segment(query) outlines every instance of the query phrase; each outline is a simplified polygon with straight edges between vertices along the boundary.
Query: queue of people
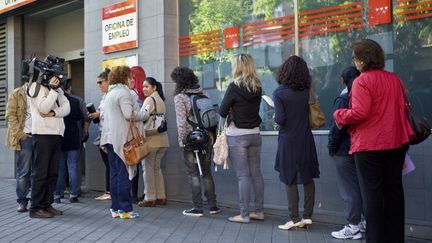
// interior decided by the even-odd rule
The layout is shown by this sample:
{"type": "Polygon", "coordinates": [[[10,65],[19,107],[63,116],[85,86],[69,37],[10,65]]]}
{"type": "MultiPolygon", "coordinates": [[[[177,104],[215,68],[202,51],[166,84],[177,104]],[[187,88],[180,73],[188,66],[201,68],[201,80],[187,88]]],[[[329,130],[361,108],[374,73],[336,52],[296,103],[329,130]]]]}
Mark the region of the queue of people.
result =
{"type": "MultiPolygon", "coordinates": [[[[348,224],[340,230],[331,232],[332,236],[339,239],[361,239],[364,231],[368,242],[404,242],[404,199],[401,175],[402,167],[410,139],[414,134],[405,114],[404,85],[395,74],[384,71],[384,53],[380,45],[373,40],[363,39],[352,43],[354,66],[348,67],[341,74],[344,89],[335,100],[330,125],[328,152],[335,164],[338,188],[345,205],[344,215],[348,224]]],[[[110,214],[113,218],[132,219],[140,216],[133,209],[134,200],[140,208],[167,204],[164,178],[161,168],[161,162],[170,145],[167,132],[149,133],[151,116],[156,113],[166,115],[165,97],[161,83],[151,77],[145,77],[142,68],[119,66],[111,70],[107,69],[98,76],[97,83],[103,95],[97,110],[87,115],[93,120],[97,119],[100,133],[96,142],[106,169],[106,190],[104,199],[111,199],[110,214]],[[140,133],[145,135],[150,147],[150,154],[140,162],[141,167],[126,165],[122,147],[131,121],[137,127],[140,133]],[[143,199],[138,201],[136,189],[132,190],[132,181],[142,171],[145,190],[143,199]]],[[[18,212],[27,211],[28,195],[31,185],[31,198],[30,217],[46,218],[63,213],[50,205],[60,197],[63,190],[66,157],[71,190],[70,201],[77,202],[78,191],[76,183],[75,157],[82,139],[73,137],[77,128],[77,120],[89,121],[83,115],[79,101],[69,95],[70,87],[58,88],[59,80],[53,76],[48,86],[39,90],[45,95],[26,95],[27,89],[34,93],[36,89],[25,82],[10,95],[6,116],[9,124],[7,144],[16,151],[18,212]]],[[[315,181],[320,175],[317,152],[309,120],[309,101],[313,84],[307,64],[301,57],[293,55],[287,58],[280,67],[276,77],[279,85],[273,93],[275,122],[278,126],[278,144],[274,168],[279,174],[279,179],[286,187],[288,203],[288,220],[277,227],[283,231],[313,225],[313,213],[315,202],[315,181]],[[299,213],[299,184],[303,185],[304,204],[303,213],[299,213]]],[[[230,160],[235,170],[238,184],[239,202],[239,214],[228,218],[232,223],[248,223],[252,220],[264,220],[264,181],[260,166],[260,158],[262,143],[260,132],[261,119],[259,113],[263,91],[254,59],[250,54],[237,54],[232,57],[232,80],[225,93],[218,111],[220,116],[226,119],[226,132],[230,160]],[[250,206],[252,188],[255,196],[254,207],[250,206]]],[[[188,67],[176,67],[170,75],[175,85],[174,96],[175,114],[177,126],[177,140],[189,180],[192,198],[192,207],[183,211],[183,215],[200,217],[204,215],[203,187],[210,215],[222,212],[216,200],[215,185],[211,171],[212,146],[215,139],[214,131],[194,128],[191,96],[204,94],[196,75],[188,67]],[[190,149],[188,138],[201,143],[202,147],[190,149]]]]}

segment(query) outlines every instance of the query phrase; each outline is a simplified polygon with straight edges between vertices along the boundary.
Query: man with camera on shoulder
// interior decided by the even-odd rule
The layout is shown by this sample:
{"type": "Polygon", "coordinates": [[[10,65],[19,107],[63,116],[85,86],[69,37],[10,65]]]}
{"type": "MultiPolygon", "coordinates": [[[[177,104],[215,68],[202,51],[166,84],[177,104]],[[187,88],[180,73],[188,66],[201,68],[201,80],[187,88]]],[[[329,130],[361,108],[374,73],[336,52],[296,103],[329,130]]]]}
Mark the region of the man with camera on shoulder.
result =
{"type": "Polygon", "coordinates": [[[70,113],[70,106],[69,102],[60,86],[60,82],[57,75],[53,75],[50,79],[37,82],[30,82],[27,94],[31,97],[31,104],[32,126],[31,132],[34,140],[34,159],[32,165],[31,201],[30,214],[30,218],[50,218],[56,215],[62,215],[62,211],[55,209],[51,205],[54,201],[54,192],[56,185],[58,173],[58,163],[61,151],[62,136],[64,135],[65,126],[63,118],[70,113]]]}

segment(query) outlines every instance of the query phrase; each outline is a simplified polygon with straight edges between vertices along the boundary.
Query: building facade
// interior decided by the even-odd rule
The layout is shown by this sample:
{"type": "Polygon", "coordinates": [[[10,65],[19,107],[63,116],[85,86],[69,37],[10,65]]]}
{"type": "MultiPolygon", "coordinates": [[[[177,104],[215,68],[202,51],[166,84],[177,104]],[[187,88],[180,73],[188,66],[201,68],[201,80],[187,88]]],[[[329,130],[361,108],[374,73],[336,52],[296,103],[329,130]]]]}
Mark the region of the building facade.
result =
{"type": "MultiPolygon", "coordinates": [[[[277,85],[274,77],[280,64],[289,56],[295,54],[302,56],[310,67],[313,85],[326,116],[330,118],[333,99],[341,92],[340,73],[346,67],[352,65],[350,43],[358,38],[372,38],[383,46],[386,57],[386,70],[397,73],[405,83],[415,111],[432,121],[432,3],[424,0],[374,0],[356,1],[328,0],[324,1],[290,0],[265,1],[261,0],[180,0],[176,1],[168,0],[49,0],[17,0],[0,7],[0,97],[0,137],[6,137],[6,126],[4,114],[7,97],[20,83],[21,61],[35,54],[42,58],[49,54],[57,55],[66,59],[67,73],[73,80],[73,92],[84,98],[86,102],[99,103],[101,95],[96,84],[96,77],[104,67],[120,64],[139,65],[144,68],[147,76],[152,76],[163,83],[167,99],[168,129],[171,145],[163,161],[168,200],[190,201],[190,191],[183,163],[180,158],[180,150],[177,144],[173,97],[174,86],[169,76],[172,69],[178,65],[188,66],[196,72],[202,86],[216,104],[220,102],[231,76],[230,57],[237,53],[249,53],[255,58],[265,93],[270,96],[277,85]]],[[[422,238],[432,239],[432,212],[428,207],[432,201],[432,140],[429,139],[421,144],[411,147],[409,153],[418,169],[404,177],[406,204],[406,234],[422,238]]],[[[337,189],[334,165],[327,152],[327,126],[314,131],[321,173],[320,179],[316,180],[316,220],[343,223],[343,204],[337,189]]],[[[264,102],[261,107],[263,147],[261,155],[265,186],[265,208],[287,216],[287,201],[285,187],[279,180],[273,166],[277,144],[277,128],[273,121],[274,110],[264,102]]],[[[82,162],[83,170],[83,186],[93,190],[104,190],[104,167],[96,148],[92,143],[98,132],[95,125],[91,125],[89,142],[85,146],[82,162]]],[[[238,194],[234,169],[214,173],[218,201],[223,205],[237,206],[238,194]]],[[[0,177],[14,177],[14,153],[7,149],[3,142],[0,146],[0,177]]]]}

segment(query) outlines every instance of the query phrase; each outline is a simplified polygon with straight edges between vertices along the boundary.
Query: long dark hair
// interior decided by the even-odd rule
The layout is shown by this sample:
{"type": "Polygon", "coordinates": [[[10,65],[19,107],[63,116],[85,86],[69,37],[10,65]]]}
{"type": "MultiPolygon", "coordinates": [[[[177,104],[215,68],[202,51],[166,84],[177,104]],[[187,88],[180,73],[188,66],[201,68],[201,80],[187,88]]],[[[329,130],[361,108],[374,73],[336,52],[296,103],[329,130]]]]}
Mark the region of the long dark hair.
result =
{"type": "Polygon", "coordinates": [[[291,89],[295,91],[300,91],[309,89],[311,85],[311,79],[308,67],[305,61],[301,57],[293,55],[288,58],[281,66],[278,73],[277,78],[277,82],[280,84],[285,85],[291,89]]]}
{"type": "Polygon", "coordinates": [[[360,71],[354,66],[351,66],[344,69],[341,75],[343,81],[346,86],[347,86],[348,92],[350,92],[354,79],[358,77],[360,75],[360,71]]]}
{"type": "Polygon", "coordinates": [[[155,79],[156,78],[150,77],[148,77],[144,80],[146,81],[151,85],[156,87],[156,90],[163,101],[165,101],[165,99],[163,91],[162,84],[155,79]]]}
{"type": "Polygon", "coordinates": [[[190,89],[195,87],[198,83],[198,79],[197,77],[192,70],[186,67],[180,67],[181,66],[174,68],[174,69],[170,75],[172,79],[176,84],[174,95],[176,95],[180,93],[186,89],[190,89]]]}

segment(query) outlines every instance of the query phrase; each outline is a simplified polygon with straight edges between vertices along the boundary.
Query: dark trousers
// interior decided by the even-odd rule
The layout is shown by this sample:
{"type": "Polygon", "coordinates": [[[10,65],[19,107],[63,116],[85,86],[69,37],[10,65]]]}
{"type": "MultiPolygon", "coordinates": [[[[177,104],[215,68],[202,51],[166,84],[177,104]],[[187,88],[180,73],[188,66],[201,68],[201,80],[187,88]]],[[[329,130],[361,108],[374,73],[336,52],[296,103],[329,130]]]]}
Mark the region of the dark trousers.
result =
{"type": "Polygon", "coordinates": [[[364,205],[363,205],[367,224],[366,239],[367,243],[397,243],[404,242],[404,228],[405,224],[404,219],[404,195],[402,181],[402,168],[407,147],[402,147],[397,149],[377,151],[359,152],[354,154],[364,205]]]}
{"type": "MultiPolygon", "coordinates": [[[[299,216],[299,196],[298,187],[296,183],[291,185],[287,185],[286,187],[289,205],[288,206],[289,215],[291,220],[295,223],[301,220],[299,216]]],[[[313,210],[315,199],[315,185],[313,180],[303,185],[304,191],[304,206],[303,219],[312,219],[313,210]]]]}
{"type": "Polygon", "coordinates": [[[32,188],[31,193],[31,206],[30,210],[34,211],[35,210],[44,209],[50,206],[54,200],[54,192],[56,185],[58,173],[58,163],[60,158],[62,137],[59,135],[33,135],[33,139],[34,159],[32,165],[32,180],[31,184],[32,188]]]}
{"type": "Polygon", "coordinates": [[[111,203],[111,209],[118,210],[122,210],[126,212],[129,212],[133,210],[130,193],[132,183],[129,179],[129,175],[126,167],[124,163],[120,157],[115,153],[112,145],[107,143],[106,147],[108,151],[108,158],[110,166],[110,187],[111,203]]]}
{"type": "Polygon", "coordinates": [[[195,157],[194,152],[183,151],[183,159],[187,169],[189,179],[189,183],[191,188],[192,194],[192,200],[195,209],[199,210],[203,210],[202,188],[201,184],[203,183],[204,190],[204,194],[207,199],[208,203],[210,207],[215,207],[217,206],[215,190],[215,186],[211,172],[211,153],[207,151],[204,155],[201,151],[198,153],[203,174],[201,179],[198,168],[197,161],[195,157]]]}
{"type": "Polygon", "coordinates": [[[101,149],[99,147],[99,151],[102,159],[105,166],[105,179],[106,187],[105,191],[108,192],[110,192],[110,168],[108,160],[108,154],[101,149]]]}
{"type": "Polygon", "coordinates": [[[353,156],[339,156],[335,155],[332,158],[335,163],[336,167],[336,174],[337,184],[340,194],[345,205],[344,215],[348,223],[356,225],[361,221],[362,207],[362,199],[356,167],[353,156]]]}
{"type": "Polygon", "coordinates": [[[137,166],[137,172],[135,176],[133,177],[132,182],[132,187],[131,192],[132,200],[138,202],[140,200],[140,196],[138,194],[139,183],[140,173],[142,171],[142,167],[141,163],[139,163],[135,166],[137,166]]]}

